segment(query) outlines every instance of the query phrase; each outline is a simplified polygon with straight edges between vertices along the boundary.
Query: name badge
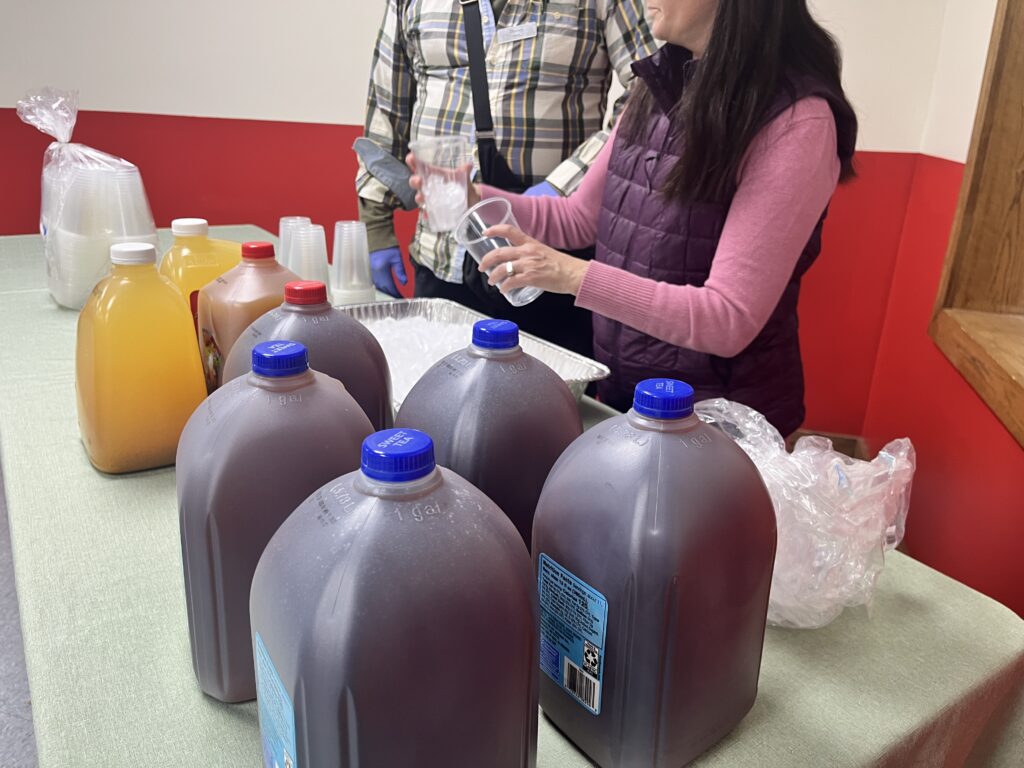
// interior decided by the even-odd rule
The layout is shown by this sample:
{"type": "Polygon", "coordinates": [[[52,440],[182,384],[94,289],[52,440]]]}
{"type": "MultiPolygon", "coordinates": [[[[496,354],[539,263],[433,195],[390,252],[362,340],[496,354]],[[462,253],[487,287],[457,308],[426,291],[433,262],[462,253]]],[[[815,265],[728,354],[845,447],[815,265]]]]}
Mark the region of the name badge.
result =
{"type": "Polygon", "coordinates": [[[499,29],[496,34],[496,40],[498,44],[506,44],[536,37],[538,33],[537,23],[533,22],[499,29]]]}

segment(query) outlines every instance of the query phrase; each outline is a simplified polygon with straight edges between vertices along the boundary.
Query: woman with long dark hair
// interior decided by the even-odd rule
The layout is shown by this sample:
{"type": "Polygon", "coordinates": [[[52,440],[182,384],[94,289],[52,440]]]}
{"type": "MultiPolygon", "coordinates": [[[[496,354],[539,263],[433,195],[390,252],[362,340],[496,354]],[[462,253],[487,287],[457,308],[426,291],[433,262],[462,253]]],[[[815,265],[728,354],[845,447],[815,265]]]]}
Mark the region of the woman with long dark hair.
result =
{"type": "Polygon", "coordinates": [[[654,35],[667,42],[657,54],[634,64],[634,90],[619,127],[573,196],[566,198],[525,198],[480,186],[479,195],[508,197],[524,233],[510,227],[492,229],[514,245],[491,252],[481,265],[505,291],[528,285],[576,296],[576,304],[594,311],[595,356],[611,368],[612,377],[599,385],[599,397],[614,407],[628,409],[636,382],[649,377],[682,378],[695,388],[698,399],[723,396],[759,409],[785,436],[800,426],[804,416],[802,368],[798,336],[797,303],[801,279],[819,253],[826,208],[838,181],[850,178],[858,123],[840,83],[841,62],[834,40],[812,19],[805,0],[648,0],[648,14],[654,35]],[[571,249],[597,243],[596,258],[588,263],[548,247],[571,249]]]}

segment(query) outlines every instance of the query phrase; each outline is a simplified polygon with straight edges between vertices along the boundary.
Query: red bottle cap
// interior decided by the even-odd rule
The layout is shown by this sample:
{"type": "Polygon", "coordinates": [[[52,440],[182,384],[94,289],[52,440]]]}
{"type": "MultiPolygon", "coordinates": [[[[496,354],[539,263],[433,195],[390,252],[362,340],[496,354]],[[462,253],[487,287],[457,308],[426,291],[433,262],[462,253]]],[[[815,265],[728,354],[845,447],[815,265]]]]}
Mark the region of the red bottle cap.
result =
{"type": "Polygon", "coordinates": [[[248,259],[261,259],[274,258],[275,253],[273,244],[269,242],[247,242],[242,244],[242,257],[248,259]]]}
{"type": "Polygon", "coordinates": [[[286,303],[301,305],[308,305],[324,303],[327,301],[327,292],[326,285],[319,281],[293,281],[285,284],[284,299],[286,303]]]}

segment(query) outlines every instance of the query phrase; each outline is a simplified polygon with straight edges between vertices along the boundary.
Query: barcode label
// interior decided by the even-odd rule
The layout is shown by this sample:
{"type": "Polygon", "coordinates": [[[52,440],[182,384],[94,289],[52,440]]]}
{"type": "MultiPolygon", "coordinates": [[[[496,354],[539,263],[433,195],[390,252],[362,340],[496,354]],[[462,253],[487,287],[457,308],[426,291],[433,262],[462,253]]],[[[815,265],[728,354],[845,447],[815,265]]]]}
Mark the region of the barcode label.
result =
{"type": "Polygon", "coordinates": [[[256,631],[254,641],[254,652],[259,724],[263,750],[263,765],[267,768],[293,768],[293,757],[296,753],[296,731],[294,711],[291,697],[278,672],[260,634],[256,631]]]}
{"type": "Polygon", "coordinates": [[[540,668],[546,675],[591,714],[600,715],[602,697],[601,690],[605,678],[606,632],[608,621],[608,602],[603,594],[542,552],[538,561],[538,585],[541,611],[540,654],[540,668]]]}
{"type": "Polygon", "coordinates": [[[590,676],[566,657],[564,673],[564,688],[594,713],[598,712],[600,686],[595,678],[590,676]]]}

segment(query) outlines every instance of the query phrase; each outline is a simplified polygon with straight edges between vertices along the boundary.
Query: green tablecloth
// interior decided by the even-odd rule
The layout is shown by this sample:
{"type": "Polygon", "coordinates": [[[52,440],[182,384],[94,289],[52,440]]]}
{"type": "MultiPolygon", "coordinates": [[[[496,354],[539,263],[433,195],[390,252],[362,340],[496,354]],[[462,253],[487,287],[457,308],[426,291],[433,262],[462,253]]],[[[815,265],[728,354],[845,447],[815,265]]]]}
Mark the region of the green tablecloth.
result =
{"type": "MultiPolygon", "coordinates": [[[[181,569],[173,468],[121,477],[106,477],[91,469],[80,443],[76,424],[73,363],[76,313],[55,306],[47,292],[39,237],[0,238],[0,440],[39,759],[42,766],[258,766],[260,753],[255,705],[222,705],[200,694],[191,670],[181,569]]],[[[824,630],[805,632],[771,629],[767,632],[759,698],[751,713],[732,735],[697,761],[700,766],[841,766],[1024,765],[1024,622],[999,604],[900,554],[890,555],[871,610],[850,611],[824,630]]],[[[541,717],[538,767],[574,768],[591,765],[541,717]]],[[[268,237],[261,229],[215,228],[216,235],[240,240],[268,237]]],[[[909,524],[928,525],[927,510],[916,509],[909,524]]]]}

